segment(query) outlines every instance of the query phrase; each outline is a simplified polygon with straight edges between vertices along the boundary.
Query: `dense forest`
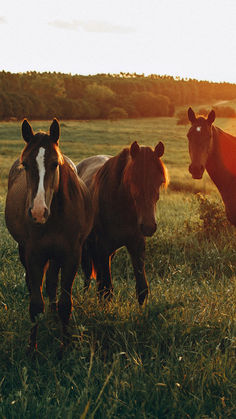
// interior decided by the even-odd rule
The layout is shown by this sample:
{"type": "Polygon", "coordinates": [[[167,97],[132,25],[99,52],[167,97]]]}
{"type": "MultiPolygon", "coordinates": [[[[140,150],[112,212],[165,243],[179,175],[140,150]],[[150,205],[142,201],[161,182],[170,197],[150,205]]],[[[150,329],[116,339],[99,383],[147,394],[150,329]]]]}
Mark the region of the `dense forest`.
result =
{"type": "Polygon", "coordinates": [[[20,119],[26,117],[30,119],[48,119],[56,116],[61,119],[87,119],[110,118],[109,119],[166,116],[173,116],[175,112],[175,107],[179,105],[191,105],[214,101],[229,100],[236,98],[236,84],[199,81],[192,79],[183,79],[166,76],[153,75],[147,76],[127,73],[113,74],[102,74],[85,76],[57,73],[40,73],[36,72],[14,73],[2,71],[0,75],[0,119],[4,120],[13,118],[20,119]]]}

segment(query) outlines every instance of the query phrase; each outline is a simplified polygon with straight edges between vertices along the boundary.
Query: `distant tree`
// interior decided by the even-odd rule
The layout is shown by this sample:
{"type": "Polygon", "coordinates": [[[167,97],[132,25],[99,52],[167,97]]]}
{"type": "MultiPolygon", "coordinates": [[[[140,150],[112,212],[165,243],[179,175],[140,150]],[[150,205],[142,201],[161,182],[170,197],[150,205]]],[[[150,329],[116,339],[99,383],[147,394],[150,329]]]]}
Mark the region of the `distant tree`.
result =
{"type": "MultiPolygon", "coordinates": [[[[123,108],[130,118],[144,117],[173,116],[176,105],[190,106],[188,105],[199,106],[199,103],[211,103],[230,100],[234,100],[236,96],[236,84],[226,83],[216,83],[191,79],[183,79],[166,75],[162,76],[153,74],[147,77],[142,74],[131,73],[109,74],[100,74],[87,76],[44,72],[45,73],[31,72],[14,74],[0,70],[0,119],[12,117],[21,118],[25,116],[33,119],[46,119],[56,116],[66,119],[77,119],[108,118],[113,108],[123,108]]],[[[234,117],[234,110],[224,106],[217,106],[216,110],[217,116],[228,117],[234,117]]]]}
{"type": "Polygon", "coordinates": [[[39,74],[33,79],[31,84],[30,85],[30,93],[31,93],[42,99],[42,100],[49,101],[53,98],[64,97],[65,95],[65,89],[63,80],[55,74],[53,75],[49,73],[42,73],[44,74],[39,74]]]}
{"type": "Polygon", "coordinates": [[[131,96],[131,100],[132,100],[135,107],[141,116],[145,117],[152,116],[152,117],[159,116],[167,116],[169,115],[169,111],[170,101],[167,96],[159,95],[154,95],[153,93],[144,91],[145,92],[134,92],[131,96]]]}
{"type": "Polygon", "coordinates": [[[1,97],[1,94],[0,96],[0,119],[3,119],[4,113],[4,105],[3,101],[1,97]]]}
{"type": "Polygon", "coordinates": [[[98,107],[100,111],[98,117],[102,118],[106,118],[107,117],[112,105],[114,104],[115,100],[115,93],[108,87],[103,85],[99,85],[96,83],[92,83],[87,86],[85,90],[85,94],[84,98],[90,103],[93,104],[98,107]]]}

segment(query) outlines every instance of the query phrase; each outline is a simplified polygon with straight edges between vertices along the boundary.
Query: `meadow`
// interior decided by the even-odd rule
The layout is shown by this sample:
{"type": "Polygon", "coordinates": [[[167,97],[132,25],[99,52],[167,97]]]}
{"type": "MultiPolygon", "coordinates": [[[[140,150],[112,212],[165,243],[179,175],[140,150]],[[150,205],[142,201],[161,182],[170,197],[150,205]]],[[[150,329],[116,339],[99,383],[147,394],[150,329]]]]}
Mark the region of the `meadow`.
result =
{"type": "MultiPolygon", "coordinates": [[[[75,280],[73,291],[74,307],[70,323],[73,341],[61,361],[57,356],[60,335],[59,322],[47,309],[40,325],[38,339],[38,355],[32,359],[26,353],[29,331],[31,325],[28,312],[28,293],[26,288],[23,269],[19,261],[17,246],[5,227],[4,206],[9,168],[23,148],[20,122],[0,122],[0,214],[1,218],[0,271],[0,418],[7,418],[163,418],[236,418],[236,244],[235,229],[226,220],[223,206],[218,192],[206,173],[201,181],[193,180],[188,172],[189,158],[186,134],[188,126],[176,126],[176,118],[151,118],[146,119],[111,121],[61,121],[61,150],[76,163],[85,157],[97,154],[115,154],[135,140],[142,144],[154,146],[161,140],[166,145],[163,160],[169,170],[170,182],[168,190],[162,191],[157,207],[157,231],[153,237],[147,240],[146,271],[150,287],[150,294],[147,304],[140,310],[135,295],[135,285],[131,264],[126,249],[121,249],[113,259],[112,270],[114,285],[114,297],[112,302],[102,306],[97,302],[95,282],[87,294],[83,294],[83,276],[80,270],[75,280]]],[[[215,125],[236,136],[236,119],[217,118],[215,125]]],[[[35,131],[48,129],[51,121],[31,121],[35,131]]]]}

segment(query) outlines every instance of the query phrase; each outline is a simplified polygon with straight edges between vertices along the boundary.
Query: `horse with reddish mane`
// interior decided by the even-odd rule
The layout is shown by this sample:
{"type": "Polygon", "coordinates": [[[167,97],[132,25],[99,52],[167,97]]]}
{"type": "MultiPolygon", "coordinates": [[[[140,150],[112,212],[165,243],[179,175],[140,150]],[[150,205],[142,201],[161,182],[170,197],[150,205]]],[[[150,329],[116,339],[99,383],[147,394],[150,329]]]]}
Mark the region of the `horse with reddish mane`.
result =
{"type": "Polygon", "coordinates": [[[154,150],[149,147],[139,146],[136,140],[130,147],[126,148],[114,157],[108,156],[93,156],[84,160],[77,165],[78,174],[83,179],[90,190],[92,199],[94,214],[94,221],[93,228],[83,247],[82,258],[82,267],[86,276],[85,287],[89,287],[91,275],[95,273],[97,281],[99,297],[111,297],[113,293],[113,288],[111,276],[111,259],[117,249],[125,245],[130,255],[136,280],[136,291],[139,303],[143,303],[148,294],[148,285],[145,272],[145,236],[151,237],[155,232],[157,228],[155,217],[156,203],[159,198],[159,192],[161,185],[169,183],[166,169],[160,158],[164,152],[164,145],[159,141],[154,150]]]}

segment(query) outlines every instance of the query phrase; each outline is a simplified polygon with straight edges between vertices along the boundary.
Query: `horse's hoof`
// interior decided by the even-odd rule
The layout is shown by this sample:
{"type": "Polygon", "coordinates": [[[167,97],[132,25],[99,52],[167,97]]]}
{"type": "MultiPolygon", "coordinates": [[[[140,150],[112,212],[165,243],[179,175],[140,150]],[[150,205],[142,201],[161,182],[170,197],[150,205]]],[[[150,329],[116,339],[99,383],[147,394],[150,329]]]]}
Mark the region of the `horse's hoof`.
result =
{"type": "Polygon", "coordinates": [[[38,323],[43,319],[44,315],[43,313],[39,313],[34,316],[35,320],[35,323],[38,323]]]}
{"type": "Polygon", "coordinates": [[[147,301],[148,293],[149,292],[145,291],[139,294],[138,295],[138,301],[140,306],[143,306],[144,302],[147,301]]]}
{"type": "Polygon", "coordinates": [[[57,311],[57,302],[51,302],[50,305],[50,312],[52,313],[56,313],[57,311]]]}
{"type": "Polygon", "coordinates": [[[26,349],[26,356],[32,359],[33,361],[37,356],[38,354],[37,349],[37,345],[35,346],[33,346],[30,342],[26,349]]]}
{"type": "Polygon", "coordinates": [[[59,350],[57,354],[57,358],[60,362],[63,358],[64,354],[64,348],[62,346],[64,345],[62,345],[59,350]]]}

